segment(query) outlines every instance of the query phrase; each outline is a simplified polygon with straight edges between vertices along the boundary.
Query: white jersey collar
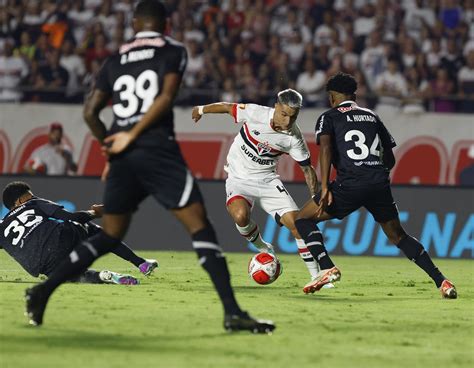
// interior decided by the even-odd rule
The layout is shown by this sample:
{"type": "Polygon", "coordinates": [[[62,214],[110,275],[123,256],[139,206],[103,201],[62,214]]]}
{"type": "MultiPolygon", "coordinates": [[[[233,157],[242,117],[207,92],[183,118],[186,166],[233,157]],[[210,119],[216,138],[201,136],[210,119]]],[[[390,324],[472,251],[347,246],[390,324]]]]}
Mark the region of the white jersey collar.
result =
{"type": "Polygon", "coordinates": [[[135,34],[135,38],[147,38],[156,37],[161,35],[161,33],[153,31],[142,31],[135,34]]]}

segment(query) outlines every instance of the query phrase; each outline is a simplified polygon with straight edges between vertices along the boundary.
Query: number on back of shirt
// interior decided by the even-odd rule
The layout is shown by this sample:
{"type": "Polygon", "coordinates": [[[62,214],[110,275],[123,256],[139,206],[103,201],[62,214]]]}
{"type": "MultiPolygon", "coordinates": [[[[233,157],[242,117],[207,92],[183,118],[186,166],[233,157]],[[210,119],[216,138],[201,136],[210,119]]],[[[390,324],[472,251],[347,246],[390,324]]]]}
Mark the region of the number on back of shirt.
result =
{"type": "Polygon", "coordinates": [[[121,118],[128,118],[140,111],[140,113],[145,113],[152,104],[159,90],[158,77],[157,73],[152,70],[144,70],[136,79],[131,75],[126,74],[119,77],[115,82],[113,86],[114,92],[119,92],[120,102],[113,105],[113,110],[116,115],[121,118]]]}
{"type": "Polygon", "coordinates": [[[355,144],[355,148],[347,150],[348,157],[354,160],[363,160],[367,158],[370,154],[375,156],[380,157],[380,146],[379,148],[380,141],[379,136],[377,133],[372,143],[368,146],[369,142],[366,143],[366,137],[362,131],[356,130],[350,130],[345,134],[344,138],[346,142],[351,142],[351,141],[355,144]]]}
{"type": "Polygon", "coordinates": [[[12,245],[15,246],[18,244],[24,235],[27,228],[29,228],[42,222],[43,218],[44,217],[35,215],[34,210],[33,209],[22,212],[18,215],[16,219],[11,222],[4,230],[4,236],[7,237],[11,234],[15,235],[12,240],[12,245]]]}

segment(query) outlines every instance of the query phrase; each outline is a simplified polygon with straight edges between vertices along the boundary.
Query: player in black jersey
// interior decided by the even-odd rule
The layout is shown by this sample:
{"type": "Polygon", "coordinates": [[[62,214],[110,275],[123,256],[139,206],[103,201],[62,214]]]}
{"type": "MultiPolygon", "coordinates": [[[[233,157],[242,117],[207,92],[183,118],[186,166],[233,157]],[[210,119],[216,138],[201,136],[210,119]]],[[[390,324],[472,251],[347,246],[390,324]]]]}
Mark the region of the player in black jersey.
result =
{"type": "Polygon", "coordinates": [[[316,279],[306,285],[303,291],[308,294],[317,291],[326,283],[340,280],[341,271],[334,265],[325,248],[321,232],[314,224],[313,220],[323,221],[335,218],[341,219],[361,207],[365,207],[380,224],[388,239],[400,249],[431,277],[445,298],[455,299],[457,295],[455,287],[438,269],[433,263],[430,257],[418,240],[407,234],[400,223],[397,207],[391,193],[389,174],[395,163],[395,159],[392,149],[396,144],[378,116],[370,110],[359,106],[355,102],[357,83],[353,76],[340,72],[328,80],[326,87],[332,109],[325,112],[318,118],[316,125],[316,141],[320,146],[321,192],[308,201],[300,211],[295,225],[313,256],[319,263],[322,270],[316,279]],[[329,182],[331,163],[338,173],[334,182],[329,182]]]}
{"type": "MultiPolygon", "coordinates": [[[[24,182],[12,182],[5,187],[3,193],[3,204],[10,210],[0,222],[0,246],[26,270],[30,275],[37,277],[41,274],[49,276],[80,242],[99,232],[100,227],[89,221],[102,216],[102,206],[95,205],[88,211],[80,211],[72,213],[66,210],[59,204],[34,196],[29,185],[24,182]]],[[[134,285],[139,283],[137,279],[129,275],[125,275],[105,270],[99,272],[92,270],[88,270],[72,276],[68,281],[91,283],[109,283],[129,285],[134,285]]],[[[112,252],[135,265],[144,275],[149,275],[159,264],[154,260],[146,260],[138,256],[121,241],[112,252]]]]}
{"type": "MultiPolygon", "coordinates": [[[[167,21],[165,7],[161,2],[153,0],[143,0],[136,5],[134,16],[135,37],[120,47],[119,52],[107,59],[98,76],[95,87],[85,103],[84,117],[95,137],[104,144],[104,149],[109,156],[109,163],[103,176],[106,180],[104,203],[103,230],[74,250],[75,257],[63,263],[58,271],[53,273],[45,283],[27,291],[27,310],[32,324],[41,325],[45,306],[50,295],[70,274],[86,268],[97,258],[106,253],[125,235],[133,213],[144,198],[150,194],[182,223],[190,235],[200,263],[209,274],[222,302],[225,311],[224,326],[227,330],[248,330],[261,333],[270,332],[275,328],[272,322],[256,320],[240,309],[234,296],[226,261],[219,246],[214,229],[208,219],[201,194],[194,178],[188,169],[175,139],[173,124],[173,101],[178,92],[187,61],[187,54],[183,45],[163,35],[167,21]],[[114,116],[112,128],[108,131],[98,115],[111,97],[114,116]]],[[[155,221],[160,219],[150,219],[150,226],[155,221]]]]}

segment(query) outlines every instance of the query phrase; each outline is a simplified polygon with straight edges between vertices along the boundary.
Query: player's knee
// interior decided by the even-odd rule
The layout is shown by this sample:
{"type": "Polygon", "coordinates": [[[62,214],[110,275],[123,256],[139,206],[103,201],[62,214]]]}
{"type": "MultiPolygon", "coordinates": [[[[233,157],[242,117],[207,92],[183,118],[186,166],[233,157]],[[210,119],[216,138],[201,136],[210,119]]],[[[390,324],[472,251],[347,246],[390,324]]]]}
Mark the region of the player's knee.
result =
{"type": "Polygon", "coordinates": [[[242,209],[238,209],[233,211],[232,211],[231,215],[237,225],[241,227],[244,227],[248,225],[250,221],[250,217],[248,211],[242,209]]]}
{"type": "Polygon", "coordinates": [[[389,240],[392,244],[398,245],[402,239],[404,239],[407,235],[407,233],[401,227],[397,227],[393,229],[387,234],[386,234],[389,240]]]}

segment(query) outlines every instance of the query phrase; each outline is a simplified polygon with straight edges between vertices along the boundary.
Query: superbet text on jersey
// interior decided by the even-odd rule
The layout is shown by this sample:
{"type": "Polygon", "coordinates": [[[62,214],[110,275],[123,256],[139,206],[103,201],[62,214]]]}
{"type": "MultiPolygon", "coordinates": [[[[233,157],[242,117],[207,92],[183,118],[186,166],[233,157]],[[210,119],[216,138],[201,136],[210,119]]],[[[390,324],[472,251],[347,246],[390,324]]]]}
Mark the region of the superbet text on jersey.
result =
{"type": "Polygon", "coordinates": [[[383,166],[383,147],[393,147],[397,144],[377,115],[369,109],[360,107],[353,101],[345,101],[337,106],[323,113],[318,119],[316,125],[316,140],[319,145],[321,135],[330,135],[332,139],[332,163],[337,171],[336,183],[348,186],[362,186],[380,183],[389,182],[389,170],[383,166]]]}
{"type": "Polygon", "coordinates": [[[232,114],[236,123],[244,123],[239,133],[235,138],[230,148],[227,158],[227,162],[225,169],[230,177],[245,179],[249,178],[258,179],[278,177],[276,173],[276,165],[279,159],[282,154],[288,154],[301,165],[309,164],[310,156],[306,143],[298,126],[294,124],[290,131],[282,132],[278,132],[273,129],[270,124],[274,112],[274,108],[252,104],[233,104],[232,114]]]}
{"type": "MultiPolygon", "coordinates": [[[[147,31],[137,33],[135,37],[121,46],[118,53],[113,55],[106,60],[97,78],[95,88],[99,89],[112,95],[112,106],[114,121],[109,134],[129,130],[140,120],[150,107],[160,92],[165,74],[170,73],[176,73],[182,75],[186,67],[187,61],[187,54],[183,45],[176,41],[159,33],[147,31]]],[[[171,109],[162,115],[159,120],[137,138],[135,144],[139,146],[152,146],[157,145],[159,140],[167,139],[170,135],[174,137],[173,113],[171,109]]]]}

